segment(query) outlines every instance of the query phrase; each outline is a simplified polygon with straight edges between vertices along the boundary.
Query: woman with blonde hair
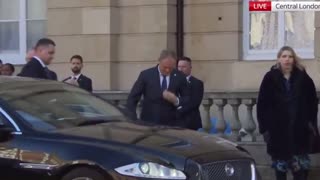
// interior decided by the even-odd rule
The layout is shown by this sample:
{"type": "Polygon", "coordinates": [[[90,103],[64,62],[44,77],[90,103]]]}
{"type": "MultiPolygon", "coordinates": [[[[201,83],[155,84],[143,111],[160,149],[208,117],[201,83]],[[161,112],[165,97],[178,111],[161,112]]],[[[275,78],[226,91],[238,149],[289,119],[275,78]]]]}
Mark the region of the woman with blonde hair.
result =
{"type": "Polygon", "coordinates": [[[287,180],[287,171],[291,171],[295,180],[307,180],[310,164],[310,159],[308,155],[311,151],[309,137],[311,128],[318,133],[317,124],[318,98],[317,100],[315,85],[313,81],[306,72],[305,67],[301,65],[298,57],[293,49],[288,46],[284,46],[279,51],[277,55],[278,61],[264,77],[260,87],[257,105],[257,116],[259,124],[259,131],[263,135],[267,145],[267,153],[271,156],[273,163],[272,167],[274,168],[277,180],[287,180]]]}

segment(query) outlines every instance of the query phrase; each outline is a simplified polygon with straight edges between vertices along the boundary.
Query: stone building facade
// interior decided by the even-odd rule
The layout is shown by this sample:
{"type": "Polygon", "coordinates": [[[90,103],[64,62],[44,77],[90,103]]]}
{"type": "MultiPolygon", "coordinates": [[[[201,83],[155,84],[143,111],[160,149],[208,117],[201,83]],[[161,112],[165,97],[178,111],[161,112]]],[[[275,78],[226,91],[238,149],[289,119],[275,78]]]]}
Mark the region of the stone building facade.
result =
{"type": "MultiPolygon", "coordinates": [[[[176,49],[177,17],[177,0],[48,0],[47,5],[47,35],[55,41],[57,45],[56,57],[51,68],[55,70],[61,79],[69,74],[69,58],[75,54],[83,55],[85,62],[84,72],[94,80],[94,90],[129,90],[141,70],[155,65],[161,49],[176,49]]],[[[243,19],[247,16],[247,0],[184,0],[184,18],[183,22],[184,26],[184,55],[191,57],[193,61],[193,71],[195,75],[204,81],[206,91],[230,91],[257,90],[264,74],[275,62],[276,52],[271,52],[266,56],[262,54],[256,59],[245,59],[244,42],[247,38],[245,28],[250,21],[243,19]]],[[[317,86],[320,87],[319,69],[320,47],[320,12],[315,12],[314,24],[315,30],[314,35],[314,45],[312,45],[312,54],[305,57],[303,61],[317,86]]],[[[278,26],[285,27],[280,24],[272,25],[268,27],[278,26]]]]}

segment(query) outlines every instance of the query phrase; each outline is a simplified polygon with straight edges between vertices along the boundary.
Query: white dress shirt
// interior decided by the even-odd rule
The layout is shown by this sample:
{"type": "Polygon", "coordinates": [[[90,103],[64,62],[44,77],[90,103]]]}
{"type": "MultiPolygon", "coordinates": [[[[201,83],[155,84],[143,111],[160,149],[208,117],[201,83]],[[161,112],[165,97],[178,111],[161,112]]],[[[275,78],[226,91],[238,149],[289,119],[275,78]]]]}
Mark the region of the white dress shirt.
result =
{"type": "Polygon", "coordinates": [[[78,80],[81,75],[81,73],[75,76],[76,75],[73,75],[70,77],[73,79],[78,80]]]}
{"type": "Polygon", "coordinates": [[[190,75],[186,77],[186,78],[189,83],[190,79],[191,75],[190,75]]]}
{"type": "Polygon", "coordinates": [[[34,58],[39,61],[39,63],[43,66],[41,67],[46,68],[46,66],[44,62],[38,57],[37,56],[33,56],[33,58],[34,58]]]}
{"type": "MultiPolygon", "coordinates": [[[[158,68],[160,79],[160,88],[162,86],[163,76],[159,68],[159,65],[158,68]]],[[[170,75],[168,75],[166,76],[167,84],[167,89],[168,89],[170,82],[170,75]]]]}
{"type": "MultiPolygon", "coordinates": [[[[160,79],[160,88],[162,85],[163,76],[159,68],[159,65],[158,68],[160,79]]],[[[170,75],[168,75],[166,76],[167,84],[167,90],[169,88],[170,80],[170,75]]],[[[179,98],[177,96],[177,101],[175,105],[176,106],[178,106],[180,102],[179,98]]]]}

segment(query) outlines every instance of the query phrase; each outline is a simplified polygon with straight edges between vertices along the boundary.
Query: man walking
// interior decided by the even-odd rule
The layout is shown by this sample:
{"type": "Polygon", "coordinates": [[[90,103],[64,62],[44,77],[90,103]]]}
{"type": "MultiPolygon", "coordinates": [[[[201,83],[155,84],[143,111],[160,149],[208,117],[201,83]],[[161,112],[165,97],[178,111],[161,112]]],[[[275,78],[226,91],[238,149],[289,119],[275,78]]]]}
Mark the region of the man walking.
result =
{"type": "MultiPolygon", "coordinates": [[[[57,81],[58,79],[57,74],[53,71],[48,68],[47,67],[46,71],[48,78],[48,79],[52,80],[56,80],[57,81]]],[[[35,57],[35,49],[33,48],[27,52],[26,57],[26,62],[28,63],[33,57],[34,55],[35,57]]]]}
{"type": "Polygon", "coordinates": [[[51,74],[47,67],[52,61],[54,57],[55,51],[55,43],[51,39],[43,38],[38,41],[35,47],[34,55],[28,63],[24,66],[22,70],[18,76],[28,77],[44,79],[51,79],[51,74]]]}

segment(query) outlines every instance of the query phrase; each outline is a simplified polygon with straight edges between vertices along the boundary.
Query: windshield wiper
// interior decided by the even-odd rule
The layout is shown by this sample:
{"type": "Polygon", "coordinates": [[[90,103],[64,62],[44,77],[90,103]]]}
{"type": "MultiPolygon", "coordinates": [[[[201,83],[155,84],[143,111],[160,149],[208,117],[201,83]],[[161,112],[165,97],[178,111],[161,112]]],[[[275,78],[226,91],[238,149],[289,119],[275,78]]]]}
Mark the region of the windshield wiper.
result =
{"type": "Polygon", "coordinates": [[[105,123],[118,122],[122,121],[120,120],[111,120],[99,119],[97,120],[84,120],[80,122],[77,124],[75,125],[78,126],[84,126],[93,125],[105,123]]]}

